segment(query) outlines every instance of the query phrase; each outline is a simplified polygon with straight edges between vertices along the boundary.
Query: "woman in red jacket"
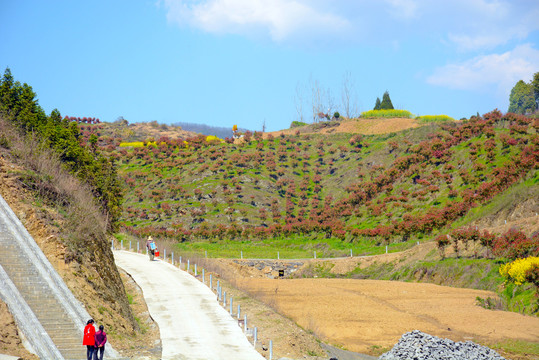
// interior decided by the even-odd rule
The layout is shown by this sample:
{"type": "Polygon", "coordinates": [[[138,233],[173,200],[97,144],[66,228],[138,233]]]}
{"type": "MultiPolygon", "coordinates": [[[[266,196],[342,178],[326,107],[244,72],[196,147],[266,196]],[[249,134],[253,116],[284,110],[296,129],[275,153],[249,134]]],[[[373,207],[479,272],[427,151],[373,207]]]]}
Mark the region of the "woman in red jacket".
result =
{"type": "Polygon", "coordinates": [[[95,320],[92,319],[88,320],[87,324],[84,329],[83,345],[87,345],[87,360],[92,360],[94,351],[95,339],[95,329],[93,325],[94,321],[95,320]]]}

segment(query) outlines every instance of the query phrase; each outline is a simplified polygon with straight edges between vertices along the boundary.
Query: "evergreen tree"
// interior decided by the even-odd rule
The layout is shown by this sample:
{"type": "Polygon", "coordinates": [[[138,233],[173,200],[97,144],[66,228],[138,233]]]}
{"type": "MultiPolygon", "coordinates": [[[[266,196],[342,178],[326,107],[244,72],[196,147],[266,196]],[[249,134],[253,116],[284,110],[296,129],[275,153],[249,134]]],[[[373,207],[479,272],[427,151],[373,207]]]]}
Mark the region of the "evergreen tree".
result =
{"type": "Polygon", "coordinates": [[[535,111],[537,105],[536,100],[534,94],[534,89],[531,82],[529,85],[522,80],[519,80],[513,88],[510,95],[509,102],[509,107],[508,112],[520,114],[526,114],[535,111]]]}
{"type": "Polygon", "coordinates": [[[380,109],[394,109],[393,105],[390,98],[388,91],[386,91],[383,95],[382,101],[380,107],[380,109]]]}
{"type": "Polygon", "coordinates": [[[54,109],[48,117],[39,105],[35,94],[30,86],[14,80],[8,67],[0,81],[0,115],[4,115],[6,120],[10,121],[24,132],[34,134],[42,138],[46,145],[58,152],[63,163],[77,176],[90,185],[95,196],[109,216],[109,228],[115,231],[118,225],[117,221],[121,213],[122,191],[116,168],[112,161],[95,152],[90,152],[88,148],[82,146],[79,141],[80,133],[77,123],[69,123],[67,119],[63,118],[58,110],[54,109]]]}
{"type": "Polygon", "coordinates": [[[531,83],[533,89],[536,105],[536,109],[539,109],[539,72],[536,72],[531,83]]]}
{"type": "Polygon", "coordinates": [[[380,110],[381,106],[381,102],[379,98],[380,97],[377,97],[375,105],[373,110],[380,110]]]}

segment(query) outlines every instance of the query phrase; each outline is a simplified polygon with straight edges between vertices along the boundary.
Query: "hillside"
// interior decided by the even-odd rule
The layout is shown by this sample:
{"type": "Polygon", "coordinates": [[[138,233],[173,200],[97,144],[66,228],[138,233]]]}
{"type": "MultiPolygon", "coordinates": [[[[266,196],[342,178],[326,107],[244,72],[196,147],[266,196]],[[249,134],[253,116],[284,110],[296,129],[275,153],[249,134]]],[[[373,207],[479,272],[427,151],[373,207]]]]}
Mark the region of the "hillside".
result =
{"type": "Polygon", "coordinates": [[[102,122],[97,123],[83,122],[76,118],[80,132],[86,144],[92,135],[96,135],[99,146],[110,145],[118,146],[122,142],[132,142],[145,141],[151,139],[157,140],[162,139],[167,139],[186,138],[196,136],[197,133],[183,130],[181,127],[173,125],[159,124],[157,122],[139,123],[134,123],[130,124],[127,120],[120,120],[112,123],[102,122]],[[114,138],[114,143],[111,142],[114,138]]]}
{"type": "Polygon", "coordinates": [[[346,119],[327,121],[323,121],[316,123],[298,127],[266,133],[263,135],[266,139],[270,134],[275,137],[282,133],[286,135],[292,135],[297,133],[306,134],[329,134],[340,133],[370,135],[382,135],[419,127],[427,124],[421,123],[416,119],[408,118],[383,118],[373,119],[356,118],[352,119],[346,119]]]}
{"type": "Polygon", "coordinates": [[[298,247],[310,248],[315,242],[322,256],[346,254],[350,247],[360,251],[363,243],[399,245],[403,242],[414,242],[429,239],[475,208],[508,189],[511,185],[524,181],[533,188],[537,188],[538,138],[536,121],[524,117],[493,112],[461,123],[431,124],[398,132],[366,136],[345,133],[325,134],[285,134],[265,139],[258,133],[238,144],[208,143],[202,138],[187,139],[189,145],[177,140],[162,142],[155,146],[113,150],[109,155],[115,158],[127,189],[121,222],[123,230],[140,237],[152,234],[182,241],[195,239],[209,241],[222,240],[294,238],[298,247]]]}

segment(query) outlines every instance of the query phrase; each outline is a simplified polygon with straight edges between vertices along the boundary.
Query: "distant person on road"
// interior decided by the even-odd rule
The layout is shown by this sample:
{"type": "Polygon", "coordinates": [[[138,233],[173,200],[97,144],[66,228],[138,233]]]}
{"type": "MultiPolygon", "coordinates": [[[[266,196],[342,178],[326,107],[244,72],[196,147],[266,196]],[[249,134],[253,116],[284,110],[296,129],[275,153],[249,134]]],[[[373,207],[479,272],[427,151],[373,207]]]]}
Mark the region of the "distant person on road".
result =
{"type": "Polygon", "coordinates": [[[104,326],[100,324],[99,329],[100,330],[95,333],[95,345],[94,360],[103,360],[103,357],[105,349],[105,344],[107,341],[107,336],[105,332],[104,331],[104,326]]]}
{"type": "Polygon", "coordinates": [[[93,360],[93,356],[95,343],[95,334],[94,321],[95,320],[92,319],[88,320],[86,325],[84,329],[83,344],[87,346],[87,360],[93,360]]]}
{"type": "Polygon", "coordinates": [[[151,262],[152,261],[154,260],[155,252],[157,249],[157,247],[152,237],[150,236],[149,235],[147,241],[146,245],[148,250],[148,254],[151,262]]]}

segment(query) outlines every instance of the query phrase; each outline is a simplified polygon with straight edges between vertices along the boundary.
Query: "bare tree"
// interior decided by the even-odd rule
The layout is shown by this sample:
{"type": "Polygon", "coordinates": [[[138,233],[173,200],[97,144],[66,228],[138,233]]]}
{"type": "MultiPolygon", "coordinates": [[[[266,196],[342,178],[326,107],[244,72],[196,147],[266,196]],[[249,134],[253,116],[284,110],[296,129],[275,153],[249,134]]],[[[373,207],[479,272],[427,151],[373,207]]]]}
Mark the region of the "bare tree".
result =
{"type": "Polygon", "coordinates": [[[296,86],[295,93],[294,101],[296,109],[297,117],[297,121],[304,122],[304,118],[303,109],[304,102],[303,89],[300,83],[298,82],[296,86]]]}
{"type": "Polygon", "coordinates": [[[354,84],[351,73],[348,70],[343,77],[343,81],[342,85],[341,96],[342,108],[347,118],[350,118],[356,115],[358,111],[357,106],[357,100],[355,94],[354,88],[354,84]]]}
{"type": "Polygon", "coordinates": [[[318,114],[322,112],[323,112],[323,107],[322,103],[323,95],[323,91],[320,86],[318,80],[313,80],[311,77],[310,82],[312,98],[312,111],[313,121],[314,123],[318,122],[319,119],[318,114]]]}
{"type": "Polygon", "coordinates": [[[326,114],[330,119],[333,115],[333,113],[336,108],[335,102],[334,98],[331,93],[331,89],[329,87],[326,92],[323,94],[325,99],[326,106],[325,107],[327,110],[326,114]]]}

